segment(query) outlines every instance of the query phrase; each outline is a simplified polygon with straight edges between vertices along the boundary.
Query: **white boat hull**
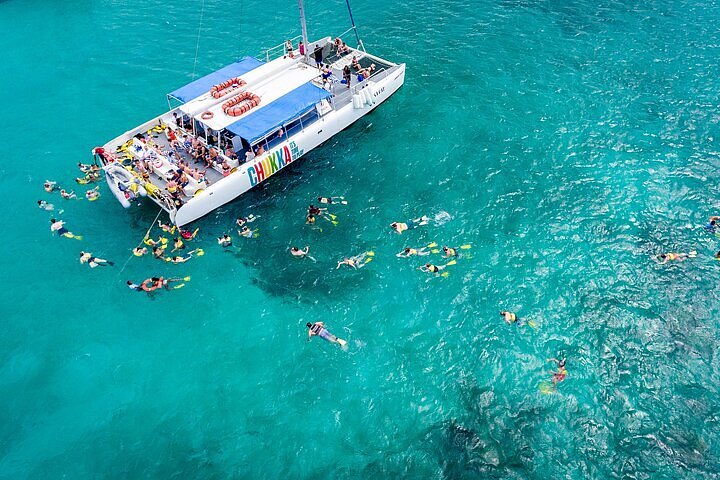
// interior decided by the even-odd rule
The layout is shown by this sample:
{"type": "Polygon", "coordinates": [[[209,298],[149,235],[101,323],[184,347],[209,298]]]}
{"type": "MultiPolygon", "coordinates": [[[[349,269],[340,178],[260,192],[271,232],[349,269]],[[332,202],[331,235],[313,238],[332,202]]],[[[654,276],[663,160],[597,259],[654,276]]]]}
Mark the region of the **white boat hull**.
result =
{"type": "Polygon", "coordinates": [[[370,81],[360,96],[361,107],[357,108],[358,102],[354,101],[337,110],[333,110],[258,159],[241,165],[235,172],[204,190],[198,193],[175,212],[174,218],[170,217],[176,225],[182,226],[200,218],[221,206],[233,200],[300,158],[304,154],[315,148],[352,124],[360,118],[367,114],[387,99],[403,85],[405,74],[405,65],[401,64],[396,71],[376,83],[370,81]]]}

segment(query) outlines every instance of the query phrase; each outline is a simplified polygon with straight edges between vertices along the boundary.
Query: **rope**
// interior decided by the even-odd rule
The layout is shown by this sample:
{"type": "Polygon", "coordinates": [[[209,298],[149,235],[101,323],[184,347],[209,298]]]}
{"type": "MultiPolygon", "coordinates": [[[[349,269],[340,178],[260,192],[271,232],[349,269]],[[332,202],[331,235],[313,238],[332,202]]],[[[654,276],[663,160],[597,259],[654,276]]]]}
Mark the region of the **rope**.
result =
{"type": "MultiPolygon", "coordinates": [[[[143,240],[140,241],[136,248],[142,246],[144,240],[149,234],[157,221],[164,210],[160,209],[160,210],[148,229],[143,237],[143,240]]],[[[135,256],[133,252],[128,259],[127,259],[119,273],[122,273],[131,259],[135,256]]]]}
{"type": "Polygon", "coordinates": [[[200,19],[197,37],[196,48],[194,63],[193,67],[192,80],[196,79],[195,78],[196,72],[196,67],[199,49],[200,37],[202,27],[202,23],[204,14],[205,0],[203,0],[202,3],[201,10],[200,19]]]}

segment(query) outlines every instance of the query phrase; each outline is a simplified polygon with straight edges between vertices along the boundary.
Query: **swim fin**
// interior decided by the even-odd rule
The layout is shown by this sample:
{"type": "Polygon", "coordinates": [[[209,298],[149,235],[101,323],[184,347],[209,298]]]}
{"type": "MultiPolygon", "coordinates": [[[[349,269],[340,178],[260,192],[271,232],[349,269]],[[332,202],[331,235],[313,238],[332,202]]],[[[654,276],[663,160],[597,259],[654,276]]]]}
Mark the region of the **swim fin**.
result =
{"type": "Polygon", "coordinates": [[[168,239],[164,237],[162,237],[161,236],[160,241],[162,245],[166,245],[168,241],[168,239]]]}
{"type": "Polygon", "coordinates": [[[539,389],[541,393],[546,394],[553,394],[554,390],[552,386],[549,382],[541,382],[538,386],[539,389]]]}
{"type": "Polygon", "coordinates": [[[204,251],[203,249],[199,248],[197,250],[197,255],[199,256],[203,256],[205,252],[204,251]]]}
{"type": "Polygon", "coordinates": [[[185,283],[181,283],[183,284],[179,284],[173,287],[173,289],[179,289],[184,287],[185,285],[185,283]]]}
{"type": "Polygon", "coordinates": [[[349,203],[345,200],[342,200],[340,203],[344,205],[346,205],[349,203]]]}
{"type": "Polygon", "coordinates": [[[527,323],[527,325],[534,329],[536,329],[538,328],[537,324],[533,321],[532,320],[528,320],[527,323]]]}
{"type": "Polygon", "coordinates": [[[471,247],[473,246],[470,244],[465,244],[467,245],[463,245],[458,248],[465,250],[472,248],[471,247]]]}
{"type": "Polygon", "coordinates": [[[446,278],[449,276],[449,272],[444,272],[439,276],[446,278]]]}
{"type": "Polygon", "coordinates": [[[436,254],[440,252],[440,250],[436,249],[432,249],[431,252],[432,253],[436,254]]]}
{"type": "Polygon", "coordinates": [[[107,261],[106,264],[110,266],[114,266],[115,265],[114,262],[110,261],[107,261]]]}
{"type": "Polygon", "coordinates": [[[184,282],[185,280],[186,282],[191,280],[191,277],[189,276],[187,276],[183,278],[184,282]]]}
{"type": "Polygon", "coordinates": [[[438,246],[439,245],[435,242],[432,242],[427,245],[428,248],[433,248],[438,246]]]}
{"type": "Polygon", "coordinates": [[[375,255],[374,251],[370,251],[366,252],[367,257],[368,256],[372,256],[371,257],[375,255]]]}
{"type": "Polygon", "coordinates": [[[697,251],[692,251],[688,253],[688,257],[691,258],[695,258],[697,255],[697,251]]]}
{"type": "Polygon", "coordinates": [[[333,214],[329,213],[327,214],[332,220],[336,220],[337,216],[333,214]]]}
{"type": "Polygon", "coordinates": [[[347,346],[347,342],[345,340],[338,338],[337,337],[337,341],[340,346],[344,348],[345,347],[347,346]]]}
{"type": "Polygon", "coordinates": [[[73,235],[68,238],[72,238],[78,240],[82,240],[83,238],[82,236],[74,235],[73,235]]]}
{"type": "Polygon", "coordinates": [[[454,260],[452,260],[445,265],[448,266],[455,265],[457,262],[454,260]]]}

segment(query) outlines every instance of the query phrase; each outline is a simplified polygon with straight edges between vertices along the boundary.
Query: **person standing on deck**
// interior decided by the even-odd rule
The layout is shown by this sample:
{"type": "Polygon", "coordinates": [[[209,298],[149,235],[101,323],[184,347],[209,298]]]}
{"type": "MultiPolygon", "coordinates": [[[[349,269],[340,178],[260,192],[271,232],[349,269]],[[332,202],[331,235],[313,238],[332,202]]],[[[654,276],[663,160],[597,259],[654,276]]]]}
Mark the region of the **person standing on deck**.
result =
{"type": "Polygon", "coordinates": [[[349,65],[346,65],[343,69],[343,77],[347,86],[348,90],[350,88],[351,84],[351,79],[352,75],[351,74],[351,70],[349,65]]]}
{"type": "Polygon", "coordinates": [[[304,56],[305,54],[305,46],[303,42],[301,41],[300,40],[298,47],[299,52],[301,56],[304,56]]]}
{"type": "Polygon", "coordinates": [[[317,43],[315,46],[314,53],[314,57],[316,62],[316,66],[319,70],[322,66],[323,56],[323,50],[317,43]]]}

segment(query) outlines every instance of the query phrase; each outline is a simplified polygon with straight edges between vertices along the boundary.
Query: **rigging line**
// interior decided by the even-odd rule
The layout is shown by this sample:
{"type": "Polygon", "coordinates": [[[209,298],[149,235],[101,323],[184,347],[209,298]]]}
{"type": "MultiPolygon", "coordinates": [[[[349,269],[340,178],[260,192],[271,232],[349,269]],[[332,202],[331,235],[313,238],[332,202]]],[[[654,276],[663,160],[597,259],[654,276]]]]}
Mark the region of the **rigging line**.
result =
{"type": "Polygon", "coordinates": [[[195,57],[193,67],[192,80],[196,79],[195,78],[196,72],[197,57],[198,58],[200,38],[204,13],[205,1],[206,0],[202,0],[200,19],[198,30],[195,57]]]}
{"type": "Polygon", "coordinates": [[[360,40],[356,25],[353,17],[349,0],[346,0],[346,3],[348,10],[352,26],[353,29],[355,34],[358,45],[358,46],[362,46],[362,42],[360,40]]]}
{"type": "MultiPolygon", "coordinates": [[[[144,239],[147,238],[152,229],[157,221],[164,210],[160,209],[157,215],[146,232],[143,238],[137,246],[138,247],[142,246],[144,239]]],[[[122,273],[131,259],[135,256],[133,252],[130,257],[127,259],[119,273],[122,273]]]]}

